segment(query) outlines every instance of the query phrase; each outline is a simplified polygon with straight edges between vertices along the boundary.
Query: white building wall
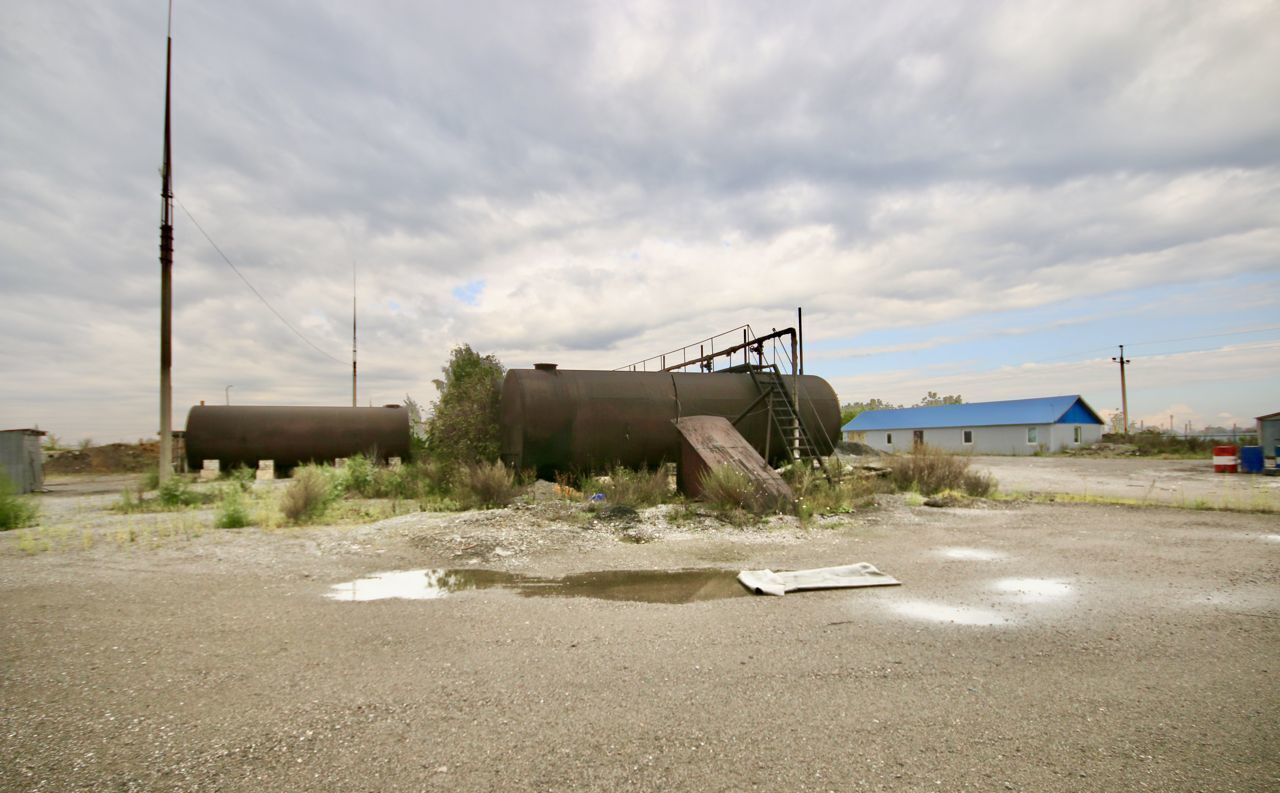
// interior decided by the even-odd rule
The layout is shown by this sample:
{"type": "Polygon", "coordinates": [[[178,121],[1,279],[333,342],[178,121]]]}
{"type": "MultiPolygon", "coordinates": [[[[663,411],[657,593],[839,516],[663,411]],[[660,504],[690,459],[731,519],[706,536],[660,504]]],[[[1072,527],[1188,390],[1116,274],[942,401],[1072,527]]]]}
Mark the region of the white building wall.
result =
{"type": "MultiPolygon", "coordinates": [[[[954,453],[1021,456],[1034,454],[1038,451],[1049,452],[1091,444],[1101,440],[1102,426],[1092,424],[1028,425],[984,426],[966,428],[923,428],[923,442],[932,447],[954,453]],[[1076,426],[1081,427],[1081,441],[1078,445],[1074,440],[1076,426]],[[1035,428],[1035,442],[1028,442],[1028,429],[1035,428]],[[966,429],[971,432],[971,443],[964,443],[964,434],[966,429]]],[[[846,440],[861,442],[879,451],[889,453],[909,453],[914,445],[916,428],[846,432],[846,440]]]]}

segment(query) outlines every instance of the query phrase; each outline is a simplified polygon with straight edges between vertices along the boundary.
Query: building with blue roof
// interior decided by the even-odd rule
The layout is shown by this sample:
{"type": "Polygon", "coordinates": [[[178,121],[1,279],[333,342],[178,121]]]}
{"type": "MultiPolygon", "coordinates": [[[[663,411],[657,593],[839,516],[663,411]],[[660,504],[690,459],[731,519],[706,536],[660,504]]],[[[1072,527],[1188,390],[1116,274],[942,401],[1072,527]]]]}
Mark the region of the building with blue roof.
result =
{"type": "Polygon", "coordinates": [[[1095,443],[1101,439],[1104,422],[1080,395],[1068,395],[1027,399],[869,411],[862,412],[842,428],[845,440],[861,442],[881,452],[908,452],[919,444],[959,453],[1028,455],[1038,452],[1054,452],[1095,443]]]}

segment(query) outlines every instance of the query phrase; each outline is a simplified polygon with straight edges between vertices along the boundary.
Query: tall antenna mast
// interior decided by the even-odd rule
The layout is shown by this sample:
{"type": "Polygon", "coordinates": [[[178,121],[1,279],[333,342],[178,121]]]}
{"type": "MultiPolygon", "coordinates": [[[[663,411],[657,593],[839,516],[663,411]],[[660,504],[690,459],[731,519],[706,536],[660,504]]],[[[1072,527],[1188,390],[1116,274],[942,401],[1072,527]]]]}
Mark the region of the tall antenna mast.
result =
{"type": "Polygon", "coordinates": [[[173,203],[172,180],[170,106],[172,39],[172,0],[170,0],[167,34],[163,156],[162,175],[162,208],[160,232],[161,292],[160,388],[160,436],[158,469],[159,481],[164,482],[172,473],[173,464],[172,443],[172,400],[171,377],[172,350],[171,346],[172,324],[173,203]]]}
{"type": "Polygon", "coordinates": [[[353,292],[352,299],[353,303],[352,322],[352,407],[357,407],[357,339],[356,331],[357,305],[356,268],[356,262],[353,257],[353,292]]]}

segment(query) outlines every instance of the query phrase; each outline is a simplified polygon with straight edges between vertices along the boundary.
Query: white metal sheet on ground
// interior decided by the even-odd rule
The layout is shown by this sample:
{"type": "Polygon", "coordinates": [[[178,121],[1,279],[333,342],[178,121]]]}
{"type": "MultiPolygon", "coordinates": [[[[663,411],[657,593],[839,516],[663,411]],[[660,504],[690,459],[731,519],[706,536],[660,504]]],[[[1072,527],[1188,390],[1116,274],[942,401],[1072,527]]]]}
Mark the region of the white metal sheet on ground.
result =
{"type": "Polygon", "coordinates": [[[757,594],[782,595],[789,591],[900,585],[899,581],[883,573],[871,564],[865,562],[842,566],[783,572],[775,572],[767,570],[741,571],[737,578],[743,586],[757,594]]]}

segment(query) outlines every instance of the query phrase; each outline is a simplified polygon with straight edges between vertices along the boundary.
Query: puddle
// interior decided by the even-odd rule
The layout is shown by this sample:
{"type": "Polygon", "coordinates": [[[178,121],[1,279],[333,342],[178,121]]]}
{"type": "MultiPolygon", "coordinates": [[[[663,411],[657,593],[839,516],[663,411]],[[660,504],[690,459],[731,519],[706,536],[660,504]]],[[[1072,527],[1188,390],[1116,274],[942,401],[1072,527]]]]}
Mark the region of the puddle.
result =
{"type": "Polygon", "coordinates": [[[1011,624],[1013,620],[992,611],[961,606],[956,606],[924,601],[908,601],[890,604],[893,610],[906,617],[937,622],[973,626],[990,626],[1011,624]]]}
{"type": "Polygon", "coordinates": [[[1007,578],[995,582],[994,588],[1000,591],[1016,595],[1024,602],[1044,602],[1068,596],[1074,590],[1068,582],[1049,579],[1023,578],[1007,578]]]}
{"type": "Polygon", "coordinates": [[[986,549],[959,547],[941,549],[940,554],[948,558],[961,560],[992,561],[1004,558],[1004,554],[999,552],[986,549]]]}
{"type": "Polygon", "coordinates": [[[585,597],[606,600],[674,604],[752,596],[737,580],[734,571],[700,569],[667,571],[635,570],[589,572],[556,578],[528,576],[498,571],[471,569],[422,569],[381,573],[333,586],[326,597],[337,601],[366,601],[394,598],[423,600],[438,599],[468,590],[497,588],[506,589],[526,597],[585,597]]]}

